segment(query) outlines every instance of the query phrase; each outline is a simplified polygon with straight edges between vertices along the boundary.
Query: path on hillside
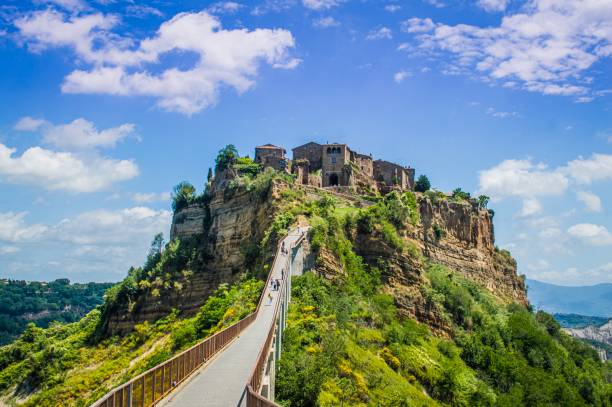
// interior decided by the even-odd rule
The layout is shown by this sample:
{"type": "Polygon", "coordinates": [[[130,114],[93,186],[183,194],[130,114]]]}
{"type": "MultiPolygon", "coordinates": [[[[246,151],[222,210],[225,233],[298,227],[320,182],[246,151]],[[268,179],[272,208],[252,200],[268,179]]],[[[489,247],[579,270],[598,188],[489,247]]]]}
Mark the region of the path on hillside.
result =
{"type": "MultiPolygon", "coordinates": [[[[269,284],[265,289],[263,303],[255,321],[241,333],[239,337],[211,361],[203,366],[182,384],[165,399],[158,403],[158,406],[173,407],[195,407],[205,406],[232,407],[237,406],[241,399],[245,386],[256,363],[258,355],[266,340],[274,315],[274,311],[279,298],[279,292],[272,291],[269,284]],[[273,301],[269,305],[268,292],[272,293],[273,301]]],[[[281,278],[281,270],[285,268],[285,277],[287,277],[287,258],[290,254],[284,254],[278,251],[275,256],[279,256],[274,263],[272,279],[281,278]]],[[[296,231],[292,231],[284,240],[287,250],[301,237],[296,231]]]]}

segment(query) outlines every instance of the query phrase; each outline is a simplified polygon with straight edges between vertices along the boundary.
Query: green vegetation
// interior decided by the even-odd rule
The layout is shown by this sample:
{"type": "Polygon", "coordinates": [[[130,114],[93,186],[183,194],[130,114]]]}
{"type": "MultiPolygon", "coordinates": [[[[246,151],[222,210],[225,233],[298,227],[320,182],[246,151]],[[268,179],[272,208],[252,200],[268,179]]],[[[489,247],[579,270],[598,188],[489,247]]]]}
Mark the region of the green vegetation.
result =
{"type": "Polygon", "coordinates": [[[430,190],[431,186],[430,182],[427,176],[425,175],[420,175],[417,180],[414,187],[415,191],[420,192],[425,192],[429,190],[430,190]]]}
{"type": "Polygon", "coordinates": [[[485,195],[480,195],[478,198],[479,209],[486,209],[490,200],[490,197],[485,195]]]}
{"type": "MultiPolygon", "coordinates": [[[[410,208],[401,220],[394,207],[404,200],[396,195],[369,208],[338,211],[339,202],[327,199],[295,206],[292,211],[309,217],[312,227],[310,233],[312,247],[315,252],[333,253],[342,265],[338,275],[331,280],[309,273],[295,278],[287,328],[283,340],[283,352],[277,377],[276,398],[285,406],[328,406],[351,405],[392,406],[435,405],[482,406],[610,405],[612,401],[609,365],[602,364],[592,349],[564,334],[551,316],[543,313],[534,314],[520,305],[506,305],[483,288],[438,265],[427,265],[427,279],[419,288],[426,301],[450,330],[450,340],[436,335],[426,326],[400,316],[392,297],[386,294],[381,276],[385,274],[385,264],[369,265],[354,251],[353,238],[378,232],[383,240],[393,240],[405,250],[406,240],[401,238],[403,228],[412,223],[410,208]]],[[[419,261],[423,261],[416,252],[408,250],[419,261]]]]}
{"type": "Polygon", "coordinates": [[[108,283],[89,283],[83,284],[75,283],[71,284],[68,279],[59,279],[51,282],[30,282],[14,280],[0,280],[0,345],[10,342],[22,333],[29,322],[33,322],[36,326],[45,328],[55,321],[63,323],[71,323],[79,320],[88,312],[103,301],[103,293],[114,284],[108,283]]]}
{"type": "Polygon", "coordinates": [[[254,311],[263,285],[261,281],[251,279],[242,281],[230,287],[223,285],[209,298],[195,317],[182,319],[176,311],[155,322],[137,325],[132,333],[123,337],[115,336],[101,340],[97,339],[96,331],[102,317],[101,312],[96,308],[78,322],[64,325],[54,323],[46,330],[30,324],[20,338],[9,345],[0,348],[0,394],[30,395],[18,405],[31,406],[56,406],[61,399],[61,406],[87,406],[109,390],[163,361],[200,340],[234,323],[254,311]]]}
{"type": "Polygon", "coordinates": [[[196,191],[193,185],[186,181],[182,181],[174,187],[172,197],[172,209],[176,212],[186,207],[190,204],[194,202],[196,196],[195,193],[196,191]]]}
{"type": "Polygon", "coordinates": [[[606,323],[610,318],[601,317],[595,316],[589,316],[574,314],[563,314],[557,313],[553,315],[555,319],[563,328],[583,328],[590,325],[600,326],[606,323]]]}
{"type": "Polygon", "coordinates": [[[471,197],[470,193],[464,191],[460,188],[456,188],[452,193],[452,199],[457,202],[470,201],[471,197]]]}
{"type": "Polygon", "coordinates": [[[235,146],[230,144],[220,150],[215,160],[215,169],[216,173],[224,170],[228,168],[239,156],[238,152],[235,146]]]}

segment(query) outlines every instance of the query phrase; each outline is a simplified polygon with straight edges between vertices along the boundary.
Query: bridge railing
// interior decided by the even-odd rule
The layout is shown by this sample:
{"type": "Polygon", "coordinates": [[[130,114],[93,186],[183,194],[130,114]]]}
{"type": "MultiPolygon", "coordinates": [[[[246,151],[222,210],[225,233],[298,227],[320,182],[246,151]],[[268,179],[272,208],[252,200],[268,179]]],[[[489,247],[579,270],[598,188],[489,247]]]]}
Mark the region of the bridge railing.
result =
{"type": "Polygon", "coordinates": [[[281,242],[285,239],[284,235],[278,243],[275,257],[264,287],[261,294],[255,311],[239,321],[164,362],[137,376],[126,383],[112,390],[91,405],[91,407],[148,407],[152,406],[165,397],[191,374],[195,371],[221,350],[234,339],[255,320],[263,302],[266,289],[270,284],[281,247],[281,242]]]}
{"type": "MultiPolygon", "coordinates": [[[[255,365],[245,389],[246,395],[246,407],[280,407],[278,404],[260,394],[264,378],[266,374],[266,370],[275,367],[270,363],[270,359],[276,357],[273,355],[280,355],[280,352],[271,352],[275,338],[279,341],[277,343],[280,347],[280,341],[285,322],[290,290],[291,280],[291,267],[286,267],[287,273],[286,277],[282,282],[279,292],[279,300],[276,305],[273,318],[268,333],[266,340],[260,351],[255,365]]],[[[291,250],[300,245],[306,236],[304,232],[293,245],[290,249],[291,250]]],[[[292,260],[292,256],[288,256],[287,260],[288,266],[292,260]]],[[[269,388],[268,392],[274,391],[269,388]]],[[[272,376],[275,373],[271,372],[272,376]]]]}

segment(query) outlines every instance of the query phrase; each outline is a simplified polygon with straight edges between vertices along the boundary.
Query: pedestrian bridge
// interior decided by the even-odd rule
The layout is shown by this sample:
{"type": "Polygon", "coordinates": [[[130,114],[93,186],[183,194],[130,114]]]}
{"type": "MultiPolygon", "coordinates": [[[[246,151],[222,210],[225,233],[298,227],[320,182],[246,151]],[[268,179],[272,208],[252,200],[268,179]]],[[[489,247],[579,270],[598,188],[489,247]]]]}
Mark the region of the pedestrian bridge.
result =
{"type": "Polygon", "coordinates": [[[94,403],[91,407],[139,407],[160,406],[173,407],[217,406],[222,407],[245,406],[249,407],[278,406],[274,401],[274,389],[276,364],[281,355],[282,334],[286,324],[287,310],[291,292],[291,275],[302,274],[304,266],[304,255],[303,244],[306,228],[299,228],[292,231],[280,242],[265,286],[255,311],[243,319],[113,390],[94,403]],[[272,290],[271,282],[277,279],[281,282],[278,290],[272,290]]]}

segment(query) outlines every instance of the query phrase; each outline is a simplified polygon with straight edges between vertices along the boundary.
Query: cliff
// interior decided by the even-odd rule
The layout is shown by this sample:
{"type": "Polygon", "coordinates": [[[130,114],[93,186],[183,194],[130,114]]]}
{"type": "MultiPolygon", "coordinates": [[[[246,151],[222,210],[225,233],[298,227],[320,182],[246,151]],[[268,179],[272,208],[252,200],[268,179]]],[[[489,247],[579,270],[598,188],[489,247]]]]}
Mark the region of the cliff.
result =
{"type": "Polygon", "coordinates": [[[142,288],[134,300],[121,304],[115,304],[114,309],[108,313],[108,320],[105,330],[107,334],[121,334],[131,331],[135,324],[154,321],[175,309],[181,311],[186,317],[195,314],[210,295],[222,283],[232,283],[241,277],[260,255],[259,245],[274,216],[275,211],[274,207],[279,186],[274,183],[263,191],[259,190],[249,190],[243,187],[230,188],[226,183],[211,188],[209,197],[205,201],[192,204],[174,213],[171,229],[171,240],[178,239],[189,246],[196,259],[188,264],[187,270],[179,270],[171,264],[165,272],[172,277],[169,286],[165,280],[161,293],[155,290],[156,279],[151,278],[151,287],[142,288]]]}
{"type": "MultiPolygon", "coordinates": [[[[439,333],[445,335],[450,333],[451,328],[448,322],[443,319],[435,305],[428,297],[424,289],[425,272],[430,264],[443,265],[453,272],[486,288],[500,300],[507,303],[515,302],[524,305],[528,304],[523,277],[517,275],[516,262],[507,251],[501,251],[495,247],[492,215],[487,211],[470,202],[455,202],[444,199],[434,200],[420,193],[417,198],[419,221],[401,230],[404,242],[415,250],[408,252],[400,252],[386,241],[379,231],[368,233],[355,233],[353,237],[356,252],[371,266],[380,267],[387,291],[394,297],[401,313],[425,323],[439,333]]],[[[328,261],[324,261],[320,268],[332,268],[328,261]]]]}
{"type": "MultiPolygon", "coordinates": [[[[156,320],[175,309],[192,316],[220,283],[233,283],[256,262],[260,267],[268,254],[261,243],[276,217],[305,202],[320,200],[325,194],[320,190],[302,187],[276,179],[266,188],[232,184],[235,174],[224,174],[211,188],[206,198],[176,211],[171,228],[171,239],[189,245],[189,253],[195,253],[196,260],[179,267],[174,260],[161,274],[171,276],[169,287],[167,279],[149,275],[144,277],[149,283],[140,283],[138,294],[129,301],[116,304],[108,314],[106,332],[110,334],[129,332],[137,323],[156,320]]],[[[356,232],[352,238],[356,253],[371,265],[381,267],[387,291],[393,295],[402,313],[426,323],[440,333],[449,331],[448,323],[444,321],[423,291],[425,272],[429,263],[441,264],[458,274],[487,288],[503,301],[527,304],[523,280],[516,273],[516,264],[507,252],[500,252],[495,248],[493,225],[490,213],[469,202],[454,202],[444,199],[434,199],[418,193],[417,205],[418,221],[400,230],[401,236],[408,246],[414,248],[413,252],[398,252],[376,231],[367,234],[356,232]]],[[[331,278],[342,273],[340,262],[329,253],[319,252],[318,274],[331,278]]],[[[357,211],[369,205],[337,194],[333,195],[338,202],[357,211]]]]}

